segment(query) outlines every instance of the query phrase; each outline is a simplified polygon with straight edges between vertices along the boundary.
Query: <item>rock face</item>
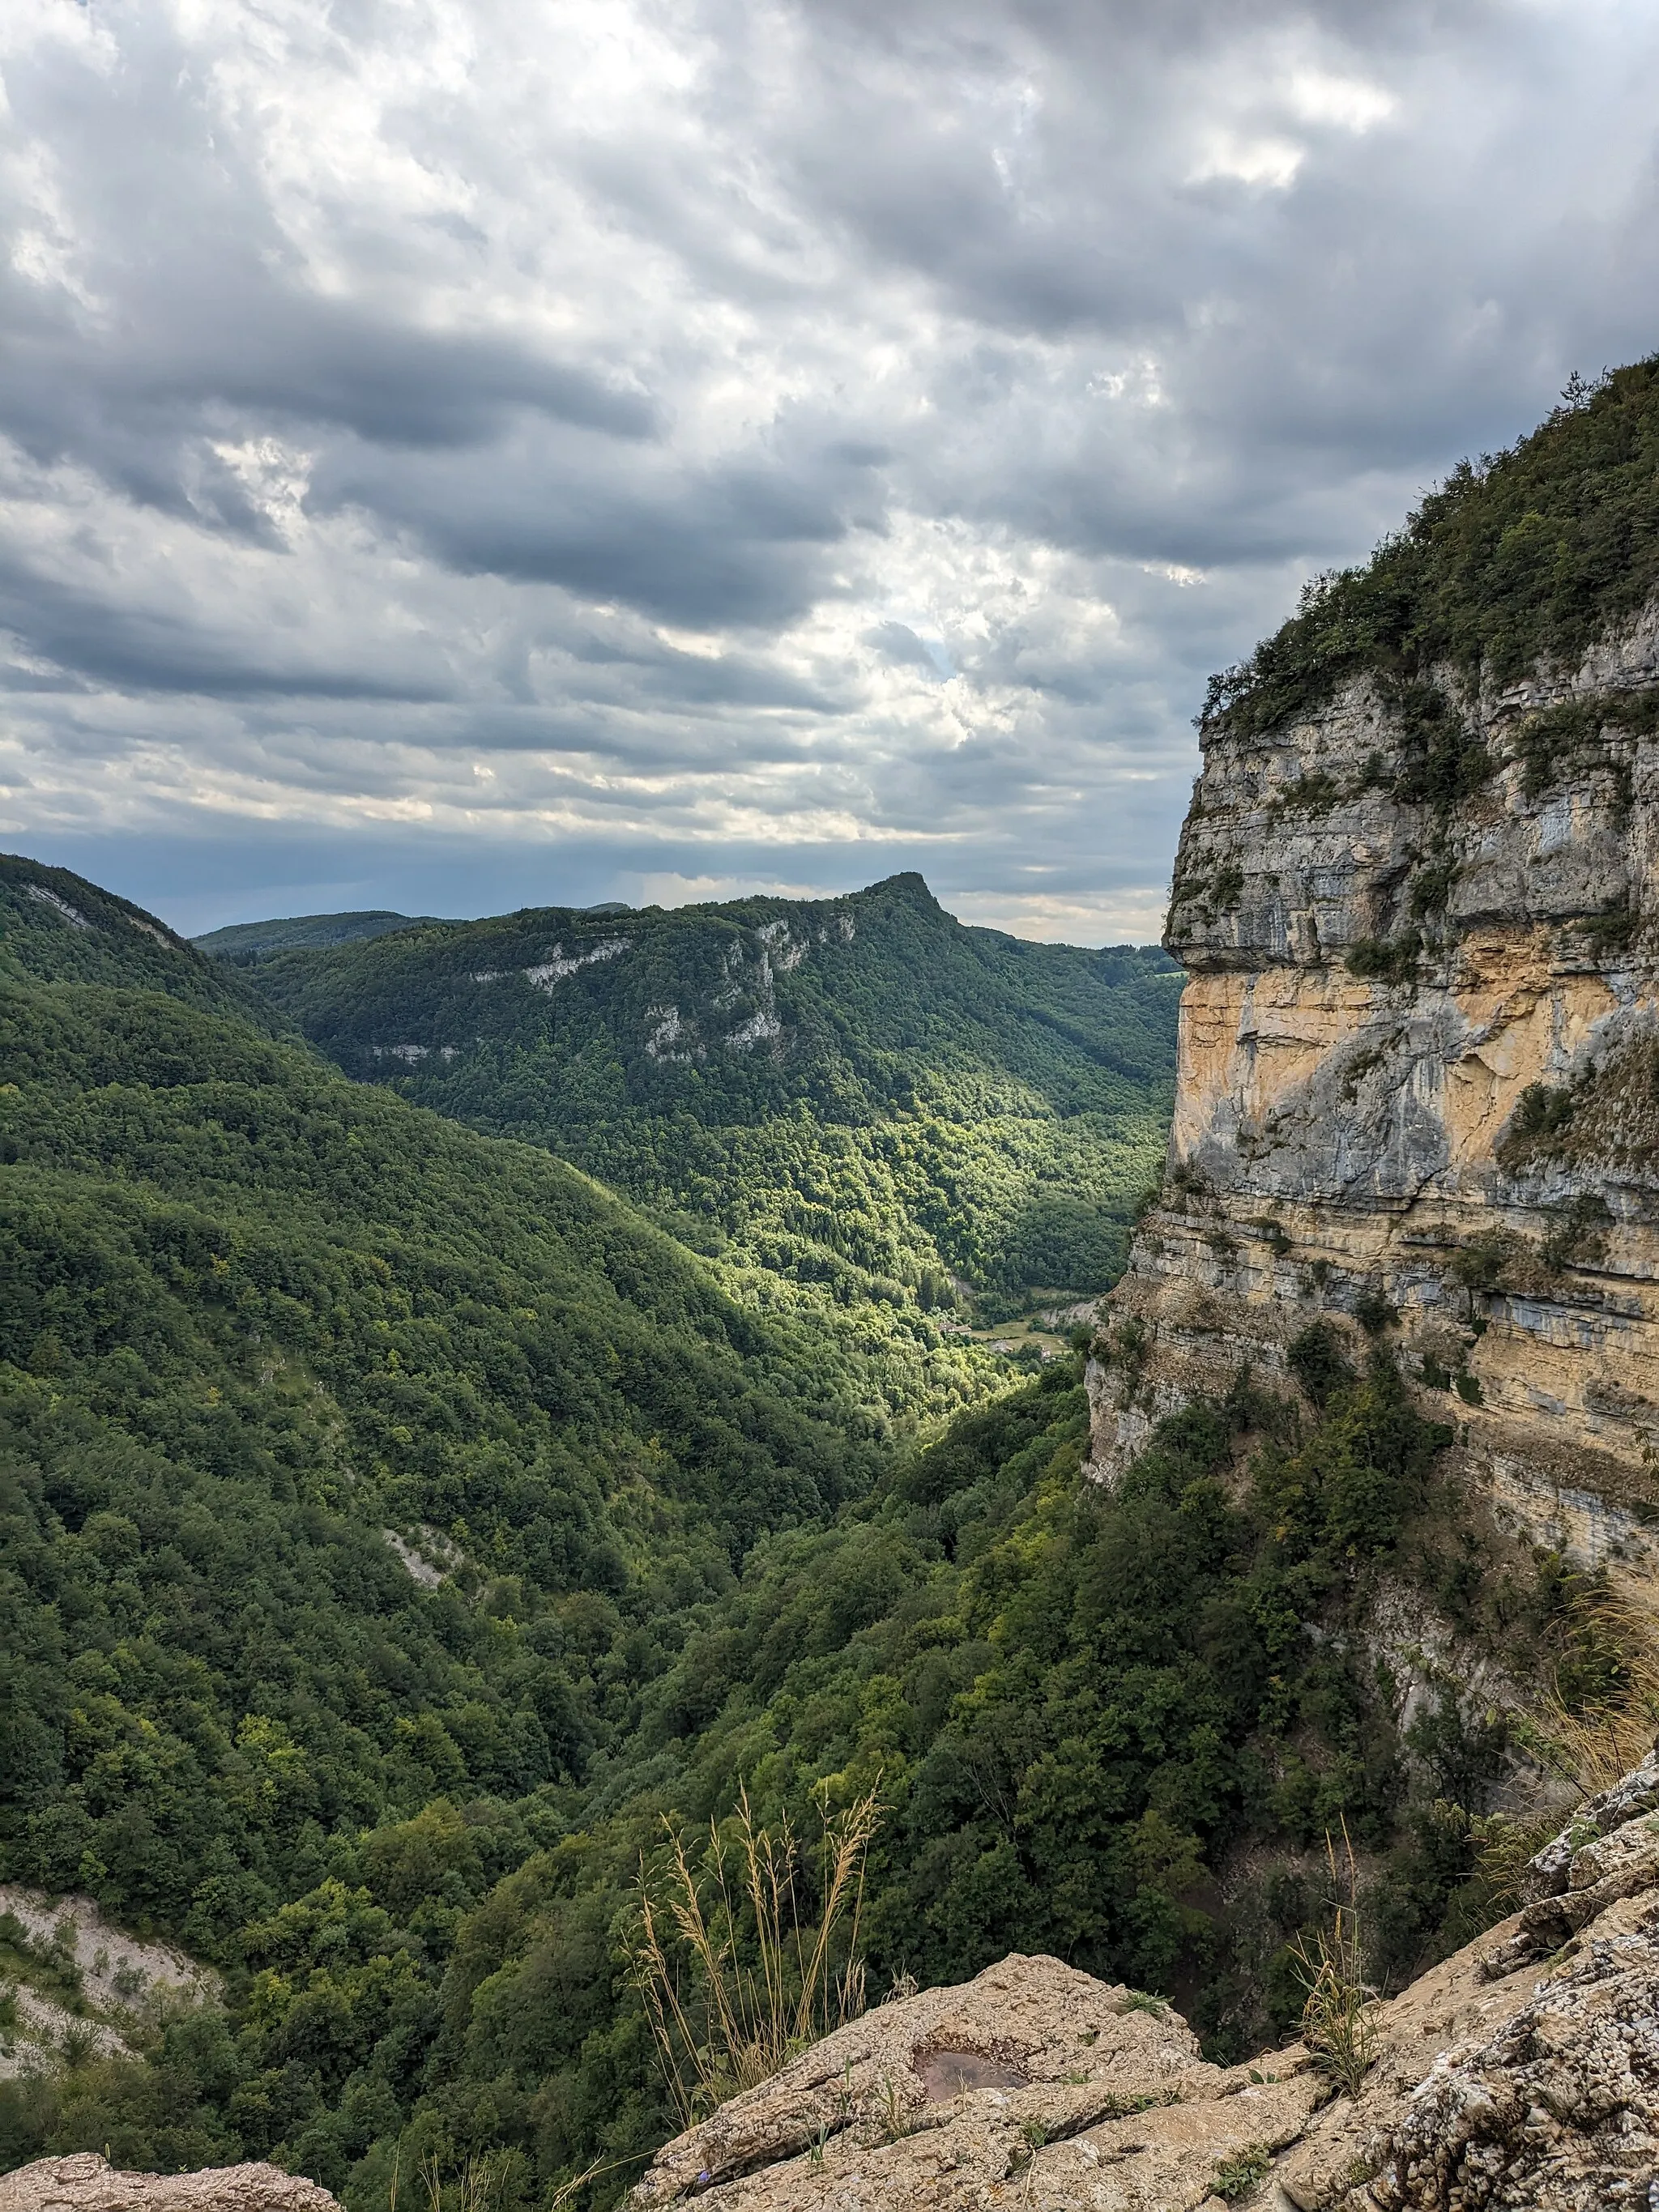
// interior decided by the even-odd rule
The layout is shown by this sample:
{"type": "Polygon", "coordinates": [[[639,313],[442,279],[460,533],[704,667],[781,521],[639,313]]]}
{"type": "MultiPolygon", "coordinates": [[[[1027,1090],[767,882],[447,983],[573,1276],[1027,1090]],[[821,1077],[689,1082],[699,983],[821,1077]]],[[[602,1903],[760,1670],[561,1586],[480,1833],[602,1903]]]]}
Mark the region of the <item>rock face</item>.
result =
{"type": "Polygon", "coordinates": [[[1366,678],[1302,718],[1264,732],[1212,726],[1176,862],[1166,944],[1188,969],[1170,1167],[1159,1204],[1143,1223],[1092,1371],[1095,1471],[1111,1480],[1160,1415],[1200,1392],[1223,1389],[1241,1363],[1281,1370],[1289,1341],[1317,1316],[1362,1343],[1355,1317],[1396,1310],[1407,1370],[1438,1389],[1443,1417],[1458,1421],[1496,1503],[1525,1534],[1645,1582],[1659,1577],[1650,1464],[1659,1442],[1659,956],[1645,928],[1659,867],[1659,605],[1568,676],[1470,699],[1447,680],[1385,691],[1366,678]]]}
{"type": "Polygon", "coordinates": [[[117,2172],[100,2155],[87,2154],[39,2160],[0,2178],[0,2212],[340,2212],[336,2200],[327,2191],[268,2164],[252,2163],[169,2177],[117,2172]]]}
{"type": "Polygon", "coordinates": [[[1358,2098],[1335,2094],[1300,2044],[1226,2070],[1204,2063],[1182,2021],[1162,2007],[1044,1958],[1010,1957],[969,1984],[889,2003],[840,2032],[665,2148],[633,2195],[642,2212],[696,2197],[728,2212],[1218,2212],[1228,2203],[1279,2212],[1644,2212],[1659,2200],[1659,1762],[1652,1759],[1531,1863],[1532,1901],[1518,1914],[1375,2010],[1375,2057],[1358,2098]]]}

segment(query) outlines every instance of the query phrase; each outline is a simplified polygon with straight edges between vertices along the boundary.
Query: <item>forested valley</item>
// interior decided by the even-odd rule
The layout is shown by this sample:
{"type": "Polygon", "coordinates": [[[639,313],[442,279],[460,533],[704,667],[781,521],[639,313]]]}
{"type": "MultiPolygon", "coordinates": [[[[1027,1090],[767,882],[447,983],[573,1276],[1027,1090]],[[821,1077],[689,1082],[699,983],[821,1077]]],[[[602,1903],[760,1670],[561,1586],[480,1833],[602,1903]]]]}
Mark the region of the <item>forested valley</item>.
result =
{"type": "MultiPolygon", "coordinates": [[[[1576,1579],[1451,1507],[1454,1430],[1414,1411],[1380,1331],[1363,1368],[1311,1328],[1291,1393],[1253,1382],[1164,1424],[1115,1494],[1079,1479],[1088,1433],[1083,1344],[1026,1374],[945,1328],[952,1302],[927,1279],[972,1261],[945,1207],[928,1259],[908,1200],[832,1296],[784,1295],[827,1235],[763,1254],[752,1193],[730,1229],[739,1261],[673,1237],[702,1142],[853,1128],[866,1160],[922,1109],[927,1035],[893,1050],[878,1112],[871,1052],[842,1054],[864,1088],[841,1123],[823,1109],[827,1050],[801,1097],[683,1122],[651,1217],[555,1154],[580,1121],[597,1171],[608,1114],[516,1121],[482,1087],[429,1107],[328,1066],[288,1024],[323,987],[205,960],[139,911],[64,872],[14,860],[0,866],[0,1139],[5,1218],[0,1328],[0,1875],[53,1893],[87,1893],[120,1925],[173,1938],[222,1973],[226,2002],[162,2017],[128,2056],[84,2046],[0,2083],[0,2166],[77,2147],[164,2171],[264,2156],[337,2190],[352,2212],[389,2212],[398,2174],[488,2172],[500,2208],[614,2203],[675,2124],[637,1972],[640,1900],[673,1833],[751,1810],[803,1838],[867,1792],[879,1802],[859,1924],[867,1992],[966,1976],[1011,1949],[1042,1950],[1182,2003],[1218,2055],[1240,2057],[1299,2015],[1294,1944],[1319,1914],[1322,1838],[1342,1823],[1365,1861],[1380,1968],[1400,1979],[1491,1915],[1498,1877],[1482,1794],[1509,1750],[1508,1721],[1443,1689],[1397,1726],[1362,1632],[1382,1591],[1407,1592],[1516,1679],[1542,1669],[1592,1703],[1621,1663],[1576,1579]]],[[[648,1123],[590,1036],[586,1052],[638,1182],[648,1123]]],[[[73,1975],[0,1923],[14,1973],[73,1975]]],[[[985,1291],[1020,1282],[1006,1242],[976,1261],[985,1291]]],[[[788,1062],[746,1062],[741,1081],[788,1086],[788,1062]]],[[[1135,1345],[1099,1345],[1108,1376],[1133,1376],[1135,1345]]],[[[960,1061],[927,1108],[970,1088],[960,1061]]]]}

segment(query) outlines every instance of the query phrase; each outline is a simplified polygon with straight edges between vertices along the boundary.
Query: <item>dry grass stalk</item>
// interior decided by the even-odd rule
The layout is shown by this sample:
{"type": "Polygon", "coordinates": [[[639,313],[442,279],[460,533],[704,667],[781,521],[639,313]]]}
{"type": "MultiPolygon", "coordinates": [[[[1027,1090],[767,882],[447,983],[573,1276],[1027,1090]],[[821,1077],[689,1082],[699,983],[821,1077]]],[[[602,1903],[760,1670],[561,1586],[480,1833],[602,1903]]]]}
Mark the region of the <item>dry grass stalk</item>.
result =
{"type": "Polygon", "coordinates": [[[545,2212],[562,2212],[587,2185],[600,2175],[637,2161],[631,2158],[608,2161],[594,2160],[583,2171],[555,2188],[545,2201],[545,2212]]]}
{"type": "MultiPolygon", "coordinates": [[[[451,2212],[488,2212],[501,2190],[502,2161],[495,2155],[469,2157],[462,2166],[450,2192],[451,2212]]],[[[428,2150],[420,2156],[418,2171],[426,2192],[428,2212],[444,2212],[445,2190],[441,2165],[435,2151],[428,2150]]],[[[395,2206],[400,2148],[394,2158],[392,2197],[392,2212],[395,2206]]]]}
{"type": "Polygon", "coordinates": [[[669,2087],[684,2124],[736,2093],[771,2077],[798,2050],[862,2012],[866,2000],[860,1935],[866,1856],[880,1818],[878,1784],[836,1814],[823,1802],[817,1917],[804,1922],[797,1884],[801,1854],[787,1816],[775,1832],[757,1826],[744,1787],[729,1840],[713,1820],[700,1866],[694,1868],[683,1836],[666,1822],[667,1853],[659,1895],[641,1864],[639,1930],[634,1948],[634,1979],[642,1994],[669,2087]],[[837,1972],[835,1958],[844,1948],[845,1962],[837,1972]]]}
{"type": "MultiPolygon", "coordinates": [[[[1659,1726],[1659,1621],[1604,1588],[1580,1592],[1570,1612],[1581,1663],[1587,1649],[1597,1656],[1614,1685],[1612,1694],[1587,1704],[1574,1701],[1559,1668],[1551,1674],[1537,1708],[1530,1713],[1510,1715],[1513,1735],[1544,1774],[1582,1799],[1593,1796],[1620,1780],[1646,1756],[1659,1726]]],[[[1530,1808],[1493,1813],[1473,1822],[1477,1864],[1495,1916],[1511,1911],[1527,1901],[1527,1863],[1564,1826],[1565,1814],[1559,1795],[1545,1788],[1530,1808]]]]}
{"type": "Polygon", "coordinates": [[[1652,1747],[1659,1716],[1659,1626],[1651,1615],[1605,1589],[1583,1595],[1573,1607],[1579,1643],[1596,1650],[1617,1686],[1613,1696],[1575,1709],[1565,1696],[1558,1674],[1548,1686],[1536,1745],[1551,1769],[1589,1797],[1615,1784],[1640,1762],[1652,1747]]]}
{"type": "Polygon", "coordinates": [[[1364,1960],[1356,1903],[1358,1869],[1345,1820],[1342,1824],[1345,1863],[1340,1869],[1332,1835],[1326,1837],[1333,1899],[1331,1924],[1321,1928],[1311,1941],[1299,1936],[1293,1947],[1306,1990],[1302,2025],[1304,2043],[1322,2073],[1350,2096],[1357,2096],[1373,2057],[1375,2045],[1374,1993],[1364,1980],[1364,1960]]]}
{"type": "Polygon", "coordinates": [[[460,2186],[460,2212],[488,2212],[499,2191],[501,2176],[500,2163],[495,2157],[469,2158],[463,2170],[460,2186]]]}

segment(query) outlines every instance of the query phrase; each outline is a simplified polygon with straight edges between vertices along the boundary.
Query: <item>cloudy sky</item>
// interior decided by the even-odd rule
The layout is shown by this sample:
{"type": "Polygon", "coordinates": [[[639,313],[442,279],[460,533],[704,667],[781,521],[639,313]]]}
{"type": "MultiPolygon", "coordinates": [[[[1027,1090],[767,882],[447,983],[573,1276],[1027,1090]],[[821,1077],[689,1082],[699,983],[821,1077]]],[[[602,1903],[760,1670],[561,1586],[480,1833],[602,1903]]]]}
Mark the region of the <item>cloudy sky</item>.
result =
{"type": "Polygon", "coordinates": [[[194,930],[234,918],[364,904],[465,915],[546,901],[682,901],[744,889],[838,890],[913,866],[965,918],[1088,943],[1156,934],[1206,678],[1276,622],[1310,571],[1359,555],[1449,464],[1529,428],[1567,378],[1659,348],[1659,12],[1650,0],[7,0],[0,11],[0,844],[81,868],[194,930]]]}

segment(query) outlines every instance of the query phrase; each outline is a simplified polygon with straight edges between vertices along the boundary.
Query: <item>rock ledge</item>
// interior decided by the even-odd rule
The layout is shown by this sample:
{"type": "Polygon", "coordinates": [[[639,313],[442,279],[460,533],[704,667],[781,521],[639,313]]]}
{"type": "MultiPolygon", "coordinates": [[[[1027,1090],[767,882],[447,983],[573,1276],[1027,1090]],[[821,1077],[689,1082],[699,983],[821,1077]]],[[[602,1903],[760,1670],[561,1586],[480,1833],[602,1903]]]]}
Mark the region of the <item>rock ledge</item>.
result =
{"type": "Polygon", "coordinates": [[[1127,1989],[1105,1985],[1052,1958],[1011,1956],[962,1987],[924,1992],[868,2013],[665,2147],[634,2192],[635,2212],[653,2212],[694,2197],[734,2212],[1221,2212],[1227,2203],[1272,2212],[1613,2212],[1659,2208],[1659,1759],[1591,1803],[1531,1864],[1531,1903],[1376,2011],[1376,2057],[1358,2099],[1334,2094],[1300,2044],[1229,2069],[1206,2063],[1179,2015],[1127,1989]]]}
{"type": "Polygon", "coordinates": [[[340,2212],[335,2197],[317,2185],[264,2163],[251,2163],[171,2177],[115,2171],[101,2155],[86,2154],[39,2160],[0,2179],[0,2212],[340,2212]]]}

